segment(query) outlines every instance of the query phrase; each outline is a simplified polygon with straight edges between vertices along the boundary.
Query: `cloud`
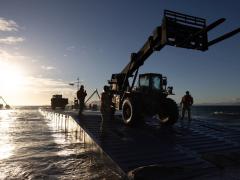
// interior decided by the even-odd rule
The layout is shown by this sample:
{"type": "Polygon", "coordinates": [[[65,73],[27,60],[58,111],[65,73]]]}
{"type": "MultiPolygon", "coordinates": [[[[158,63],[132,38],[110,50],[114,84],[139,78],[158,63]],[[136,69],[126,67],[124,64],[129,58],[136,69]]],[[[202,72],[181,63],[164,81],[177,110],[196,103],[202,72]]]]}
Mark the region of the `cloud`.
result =
{"type": "MultiPolygon", "coordinates": [[[[21,53],[17,52],[11,52],[11,53],[5,50],[0,48],[0,64],[1,62],[10,63],[15,63],[19,65],[20,66],[25,66],[30,64],[28,63],[34,64],[32,63],[37,63],[38,61],[39,60],[32,57],[23,55],[21,53]]],[[[39,68],[42,68],[38,66],[36,66],[39,68]]]]}
{"type": "Polygon", "coordinates": [[[8,20],[4,18],[0,17],[0,31],[18,31],[19,26],[18,25],[15,21],[11,20],[8,20]]]}
{"type": "Polygon", "coordinates": [[[235,101],[235,103],[240,103],[240,98],[236,98],[235,101]]]}
{"type": "Polygon", "coordinates": [[[70,46],[65,49],[68,51],[73,51],[75,48],[75,46],[70,46]]]}
{"type": "Polygon", "coordinates": [[[61,80],[55,80],[50,78],[36,77],[27,77],[25,83],[25,90],[26,90],[41,94],[46,94],[63,93],[68,93],[73,91],[73,89],[69,85],[68,83],[61,80]]]}
{"type": "MultiPolygon", "coordinates": [[[[29,56],[22,55],[21,53],[17,52],[10,53],[7,51],[3,49],[0,49],[0,61],[4,61],[19,62],[25,62],[29,63],[27,62],[35,63],[39,61],[39,59],[38,58],[34,58],[29,56]]],[[[55,69],[54,67],[50,67],[50,69],[55,69]]]]}
{"type": "Polygon", "coordinates": [[[47,71],[52,70],[56,69],[57,68],[50,66],[46,66],[42,65],[41,68],[45,70],[49,70],[47,71]]]}
{"type": "Polygon", "coordinates": [[[30,58],[25,56],[24,56],[18,53],[15,53],[11,54],[6,51],[2,49],[0,49],[0,60],[5,61],[15,61],[26,60],[30,58]]]}
{"type": "Polygon", "coordinates": [[[31,59],[31,62],[34,63],[38,62],[40,60],[36,59],[31,59]]]}
{"type": "Polygon", "coordinates": [[[21,37],[16,37],[11,36],[4,38],[0,39],[0,45],[1,43],[4,44],[8,44],[9,45],[19,43],[24,41],[25,39],[21,37]]]}

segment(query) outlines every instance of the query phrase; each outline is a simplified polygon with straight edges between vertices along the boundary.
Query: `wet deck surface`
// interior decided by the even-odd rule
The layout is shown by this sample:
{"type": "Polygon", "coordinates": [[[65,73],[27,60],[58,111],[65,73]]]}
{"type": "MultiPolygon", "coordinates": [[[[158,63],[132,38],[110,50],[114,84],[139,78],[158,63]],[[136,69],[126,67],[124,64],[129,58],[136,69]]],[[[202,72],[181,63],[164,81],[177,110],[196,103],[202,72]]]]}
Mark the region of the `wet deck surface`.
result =
{"type": "Polygon", "coordinates": [[[117,116],[113,119],[107,119],[98,112],[93,112],[89,111],[84,113],[81,117],[77,116],[76,112],[64,112],[64,114],[71,115],[102,149],[126,174],[139,167],[154,165],[152,168],[146,168],[134,171],[136,177],[138,172],[140,175],[158,179],[162,176],[165,179],[184,179],[188,178],[193,179],[217,179],[221,177],[221,179],[239,179],[240,175],[240,124],[229,124],[201,119],[195,119],[190,124],[187,120],[178,122],[171,128],[161,127],[156,120],[147,120],[146,123],[133,128],[125,126],[121,121],[121,117],[117,116]]]}

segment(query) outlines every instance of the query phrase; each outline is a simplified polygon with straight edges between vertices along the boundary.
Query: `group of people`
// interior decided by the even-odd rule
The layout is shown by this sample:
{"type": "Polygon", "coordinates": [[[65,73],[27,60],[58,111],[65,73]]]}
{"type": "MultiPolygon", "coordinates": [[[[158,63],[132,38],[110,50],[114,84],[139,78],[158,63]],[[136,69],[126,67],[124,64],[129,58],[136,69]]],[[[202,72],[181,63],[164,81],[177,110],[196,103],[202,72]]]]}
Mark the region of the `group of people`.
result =
{"type": "MultiPolygon", "coordinates": [[[[102,113],[107,114],[107,113],[111,114],[115,113],[114,112],[112,104],[112,100],[111,97],[112,97],[109,92],[109,88],[108,86],[104,86],[104,90],[102,94],[101,95],[101,102],[105,102],[101,104],[101,109],[100,109],[102,113]]],[[[85,105],[85,98],[87,95],[86,90],[85,90],[83,85],[81,85],[79,90],[77,92],[77,97],[79,104],[78,102],[79,106],[79,115],[81,115],[85,105]]]]}
{"type": "MultiPolygon", "coordinates": [[[[180,104],[182,108],[181,119],[184,119],[186,111],[187,111],[188,116],[188,120],[191,120],[191,107],[193,104],[193,98],[190,94],[189,91],[186,91],[186,93],[182,98],[180,104]]],[[[107,113],[114,114],[112,106],[111,96],[109,96],[109,91],[108,86],[104,86],[104,91],[102,94],[101,98],[101,102],[103,102],[103,98],[105,103],[106,104],[101,104],[101,112],[110,111],[107,113]],[[107,107],[111,107],[108,109],[107,107]]],[[[79,115],[81,115],[84,107],[85,98],[87,95],[86,90],[85,90],[83,85],[82,84],[80,88],[77,92],[77,97],[79,101],[79,115]]]]}

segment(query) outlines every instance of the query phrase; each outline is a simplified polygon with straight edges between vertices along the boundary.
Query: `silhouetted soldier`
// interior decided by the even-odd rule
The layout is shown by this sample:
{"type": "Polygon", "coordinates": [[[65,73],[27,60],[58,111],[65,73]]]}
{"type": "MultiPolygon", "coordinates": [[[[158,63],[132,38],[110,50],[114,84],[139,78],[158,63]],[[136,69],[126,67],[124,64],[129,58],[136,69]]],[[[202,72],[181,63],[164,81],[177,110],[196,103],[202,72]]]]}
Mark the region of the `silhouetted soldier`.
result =
{"type": "Polygon", "coordinates": [[[113,106],[112,99],[112,95],[110,91],[108,86],[104,86],[104,91],[101,95],[101,105],[100,110],[102,114],[102,120],[100,130],[102,135],[106,134],[106,130],[109,125],[109,124],[113,118],[114,112],[115,110],[113,106]]]}
{"type": "Polygon", "coordinates": [[[108,86],[104,86],[104,90],[101,95],[101,105],[100,109],[102,114],[110,114],[111,112],[112,97],[109,91],[109,87],[108,86]]]}
{"type": "Polygon", "coordinates": [[[77,92],[77,97],[79,101],[79,115],[81,115],[84,107],[85,98],[87,95],[86,90],[84,90],[84,86],[82,84],[80,88],[77,92]]]}
{"type": "Polygon", "coordinates": [[[191,120],[191,107],[193,103],[193,99],[189,92],[190,91],[186,91],[186,95],[183,96],[181,101],[180,105],[182,105],[182,115],[181,119],[183,119],[185,115],[185,111],[189,112],[188,113],[188,120],[191,120]]]}

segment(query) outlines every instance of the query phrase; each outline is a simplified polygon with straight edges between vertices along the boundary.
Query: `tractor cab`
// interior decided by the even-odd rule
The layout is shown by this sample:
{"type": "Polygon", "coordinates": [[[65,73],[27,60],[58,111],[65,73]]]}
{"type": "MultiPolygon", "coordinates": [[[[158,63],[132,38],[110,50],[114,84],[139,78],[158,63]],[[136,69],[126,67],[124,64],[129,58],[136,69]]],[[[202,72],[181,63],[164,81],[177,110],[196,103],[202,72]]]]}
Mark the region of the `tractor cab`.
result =
{"type": "Polygon", "coordinates": [[[167,79],[166,77],[161,75],[162,74],[152,73],[147,73],[145,74],[141,74],[139,75],[138,88],[139,91],[145,93],[152,92],[150,93],[155,92],[159,93],[168,94],[166,95],[172,94],[172,87],[167,87],[167,79]]]}

